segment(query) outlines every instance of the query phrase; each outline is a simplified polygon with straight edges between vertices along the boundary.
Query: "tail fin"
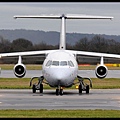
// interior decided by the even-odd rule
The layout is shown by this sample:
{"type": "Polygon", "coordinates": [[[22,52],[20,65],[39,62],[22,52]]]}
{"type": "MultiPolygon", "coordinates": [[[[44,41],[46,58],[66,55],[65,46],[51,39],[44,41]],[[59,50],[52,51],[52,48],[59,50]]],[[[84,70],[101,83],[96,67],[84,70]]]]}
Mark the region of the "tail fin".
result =
{"type": "Polygon", "coordinates": [[[60,40],[59,49],[66,49],[66,35],[65,37],[66,33],[66,19],[111,19],[114,17],[104,16],[98,16],[88,15],[74,14],[65,14],[67,15],[61,14],[63,15],[59,14],[61,15],[55,15],[52,14],[48,15],[26,15],[28,16],[24,15],[18,15],[14,16],[15,19],[20,18],[36,18],[51,19],[61,19],[61,25],[60,40]]]}

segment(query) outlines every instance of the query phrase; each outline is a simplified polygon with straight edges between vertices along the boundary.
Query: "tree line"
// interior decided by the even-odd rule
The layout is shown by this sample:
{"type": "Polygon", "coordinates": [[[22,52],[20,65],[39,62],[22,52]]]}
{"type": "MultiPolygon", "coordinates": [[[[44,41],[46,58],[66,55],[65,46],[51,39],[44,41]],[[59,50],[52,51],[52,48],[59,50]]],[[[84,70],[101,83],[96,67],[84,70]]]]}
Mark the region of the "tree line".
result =
{"type": "MultiPolygon", "coordinates": [[[[66,49],[75,50],[83,51],[100,52],[108,53],[113,54],[120,54],[120,42],[115,41],[117,40],[111,39],[107,39],[99,35],[95,35],[93,38],[89,39],[86,37],[83,38],[79,40],[73,45],[67,43],[66,45],[66,49]]],[[[43,41],[37,44],[33,44],[32,42],[28,40],[23,38],[19,38],[15,40],[12,41],[12,42],[6,39],[4,39],[1,35],[0,38],[0,53],[13,52],[31,51],[44,50],[59,49],[59,45],[49,45],[43,41]]],[[[3,58],[2,60],[5,62],[3,58]]]]}

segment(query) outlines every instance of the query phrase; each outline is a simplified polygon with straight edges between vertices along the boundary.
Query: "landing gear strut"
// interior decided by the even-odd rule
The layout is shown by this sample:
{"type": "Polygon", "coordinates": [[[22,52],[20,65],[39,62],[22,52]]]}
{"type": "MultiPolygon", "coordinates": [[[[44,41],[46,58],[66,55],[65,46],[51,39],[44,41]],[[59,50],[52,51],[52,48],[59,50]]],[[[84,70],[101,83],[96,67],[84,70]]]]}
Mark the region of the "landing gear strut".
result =
{"type": "Polygon", "coordinates": [[[89,92],[90,86],[92,89],[92,80],[89,78],[85,78],[78,76],[77,76],[80,84],[79,85],[78,90],[79,88],[79,94],[82,94],[82,91],[86,91],[86,94],[90,93],[89,92]],[[90,84],[91,85],[89,85],[85,83],[84,82],[85,79],[89,80],[90,84]]]}

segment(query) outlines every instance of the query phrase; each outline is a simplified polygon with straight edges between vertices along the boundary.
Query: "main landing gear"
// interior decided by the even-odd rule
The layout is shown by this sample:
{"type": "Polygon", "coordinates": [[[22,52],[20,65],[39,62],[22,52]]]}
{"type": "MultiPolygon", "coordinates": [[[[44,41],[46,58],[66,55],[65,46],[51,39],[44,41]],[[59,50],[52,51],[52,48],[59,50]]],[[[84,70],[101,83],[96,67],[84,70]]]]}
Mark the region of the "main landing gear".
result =
{"type": "Polygon", "coordinates": [[[90,93],[89,92],[90,86],[92,89],[92,80],[89,78],[85,78],[78,76],[77,75],[80,85],[79,83],[78,91],[79,89],[79,94],[82,94],[82,91],[86,91],[86,94],[90,93]],[[85,79],[89,80],[90,84],[91,85],[86,84],[84,81],[85,79]]]}
{"type": "MultiPolygon", "coordinates": [[[[36,84],[37,83],[33,84],[32,89],[33,93],[36,93],[36,90],[39,90],[40,93],[43,93],[43,83],[42,85],[44,77],[42,76],[38,77],[35,77],[31,78],[30,83],[30,87],[32,85],[32,81],[37,78],[38,78],[38,83],[36,84]]],[[[46,84],[48,84],[47,82],[46,84]]]]}

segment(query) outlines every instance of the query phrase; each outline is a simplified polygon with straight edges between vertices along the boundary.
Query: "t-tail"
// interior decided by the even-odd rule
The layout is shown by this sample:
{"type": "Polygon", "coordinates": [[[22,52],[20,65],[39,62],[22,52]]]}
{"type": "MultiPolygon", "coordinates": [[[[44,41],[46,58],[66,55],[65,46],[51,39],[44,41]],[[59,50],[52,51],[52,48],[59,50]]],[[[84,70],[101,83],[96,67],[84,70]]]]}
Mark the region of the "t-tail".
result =
{"type": "Polygon", "coordinates": [[[75,14],[65,14],[67,15],[64,14],[60,15],[62,14],[56,15],[52,14],[48,15],[41,14],[43,15],[18,15],[14,16],[15,20],[17,18],[36,18],[51,19],[61,19],[61,25],[60,38],[59,49],[64,50],[66,49],[66,19],[111,19],[114,17],[104,16],[97,16],[89,15],[75,14]]]}

